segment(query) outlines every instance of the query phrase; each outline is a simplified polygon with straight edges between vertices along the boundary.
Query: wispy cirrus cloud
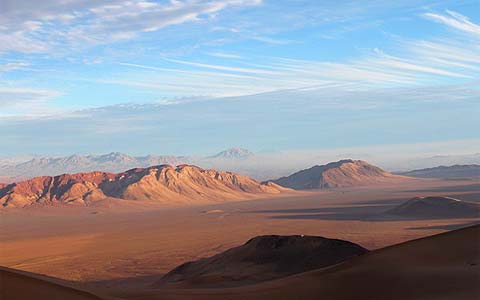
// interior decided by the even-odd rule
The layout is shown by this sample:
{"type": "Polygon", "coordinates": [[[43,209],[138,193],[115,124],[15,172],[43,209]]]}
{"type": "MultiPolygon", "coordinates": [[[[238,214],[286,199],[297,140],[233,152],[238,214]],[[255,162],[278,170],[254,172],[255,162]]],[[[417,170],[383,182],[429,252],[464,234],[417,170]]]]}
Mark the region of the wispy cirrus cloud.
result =
{"type": "Polygon", "coordinates": [[[19,69],[22,69],[29,66],[29,63],[22,61],[16,61],[12,62],[8,62],[1,64],[0,65],[0,72],[4,72],[11,71],[19,69]]]}
{"type": "Polygon", "coordinates": [[[251,73],[255,74],[274,75],[279,75],[277,72],[265,69],[261,69],[259,68],[255,69],[242,67],[229,66],[213,64],[200,63],[196,62],[179,60],[175,59],[165,59],[167,60],[178,64],[182,64],[201,68],[212,69],[224,71],[230,71],[240,73],[251,73]]]}
{"type": "Polygon", "coordinates": [[[126,1],[114,0],[104,1],[76,0],[60,2],[53,0],[38,1],[18,0],[4,0],[0,5],[1,14],[0,23],[0,51],[14,51],[27,53],[44,52],[51,51],[52,47],[65,48],[64,44],[75,48],[110,43],[122,40],[128,40],[136,37],[139,33],[154,32],[169,26],[192,22],[198,22],[213,17],[222,10],[233,7],[251,6],[260,4],[262,0],[229,0],[221,1],[217,0],[203,1],[170,1],[166,3],[161,3],[154,1],[126,1]]]}
{"type": "Polygon", "coordinates": [[[215,97],[252,94],[280,90],[314,87],[327,84],[335,84],[343,87],[346,84],[357,89],[372,89],[390,87],[429,85],[440,82],[457,81],[471,81],[478,80],[478,70],[480,66],[480,48],[464,48],[464,41],[453,36],[447,39],[435,40],[398,40],[396,47],[396,56],[385,51],[375,48],[363,56],[343,62],[324,61],[279,57],[255,57],[261,64],[251,64],[249,59],[239,60],[227,59],[217,63],[209,63],[165,58],[161,60],[170,64],[166,68],[161,61],[153,65],[139,64],[132,62],[123,62],[122,65],[133,68],[149,70],[149,75],[143,76],[136,73],[130,79],[127,73],[117,76],[126,78],[120,83],[141,84],[166,91],[181,90],[183,87],[185,92],[198,90],[196,94],[210,95],[215,97]],[[189,68],[184,70],[183,65],[189,68]]]}
{"type": "Polygon", "coordinates": [[[215,57],[229,59],[240,59],[244,57],[241,55],[229,53],[219,52],[209,52],[208,55],[215,57]]]}
{"type": "Polygon", "coordinates": [[[480,36],[480,25],[473,22],[466,16],[454,11],[446,10],[446,14],[431,13],[427,13],[423,14],[423,16],[434,21],[438,22],[453,28],[459,30],[480,36]]]}
{"type": "MultiPolygon", "coordinates": [[[[18,0],[5,2],[9,6],[0,22],[0,33],[23,35],[31,40],[31,51],[37,51],[35,42],[44,43],[46,47],[56,46],[61,41],[66,41],[68,46],[79,45],[80,49],[70,50],[75,54],[82,53],[83,46],[102,45],[122,40],[140,41],[136,44],[89,53],[91,59],[77,58],[92,71],[94,76],[79,74],[69,70],[69,65],[59,65],[65,70],[52,73],[51,82],[58,80],[71,82],[69,88],[86,83],[96,84],[106,89],[113,85],[132,93],[132,101],[143,101],[144,94],[157,95],[158,99],[182,97],[219,97],[249,95],[291,89],[303,89],[336,86],[340,94],[342,89],[355,90],[372,90],[385,88],[457,83],[477,80],[480,66],[480,47],[464,47],[475,43],[470,35],[466,37],[457,30],[449,36],[440,37],[426,36],[422,39],[409,39],[402,37],[393,40],[390,45],[376,43],[372,46],[339,59],[310,55],[302,56],[302,52],[316,52],[317,48],[299,47],[299,52],[281,49],[297,49],[297,45],[288,45],[281,43],[265,45],[255,38],[265,36],[274,39],[294,40],[294,34],[287,37],[277,36],[278,30],[290,27],[297,29],[306,24],[339,24],[343,27],[355,26],[353,21],[364,20],[367,14],[384,10],[389,6],[401,8],[416,6],[411,3],[386,5],[378,2],[370,2],[364,8],[351,1],[339,3],[341,9],[335,10],[335,5],[324,6],[300,1],[290,6],[292,14],[271,19],[252,18],[247,21],[238,14],[228,15],[230,11],[247,7],[254,7],[253,16],[261,16],[261,8],[270,8],[269,14],[279,16],[277,2],[240,0],[222,1],[174,1],[164,2],[142,1],[109,1],[105,2],[72,0],[67,2],[18,0]],[[217,19],[224,13],[236,22],[226,22],[224,28],[241,41],[247,40],[249,45],[243,53],[241,49],[222,49],[222,45],[200,50],[202,55],[184,55],[181,49],[174,48],[168,55],[156,52],[157,36],[149,36],[154,42],[145,43],[145,36],[179,24],[204,25],[217,19]],[[266,47],[262,53],[253,51],[259,43],[266,47]],[[6,33],[1,24],[15,30],[6,33]]],[[[478,26],[466,17],[449,10],[444,17],[456,20],[469,28],[478,26]]],[[[20,63],[3,65],[4,71],[25,68],[20,63]]],[[[450,27],[452,23],[444,22],[430,14],[425,18],[450,27]]],[[[367,28],[385,23],[373,18],[367,28]]],[[[424,22],[416,12],[411,14],[424,22]]],[[[195,45],[191,47],[189,51],[198,51],[195,45]]],[[[208,39],[198,43],[214,43],[208,39]]],[[[225,37],[221,34],[214,39],[219,40],[225,37]]],[[[177,30],[165,34],[176,35],[177,30]]],[[[7,42],[0,47],[10,47],[7,42]]]]}

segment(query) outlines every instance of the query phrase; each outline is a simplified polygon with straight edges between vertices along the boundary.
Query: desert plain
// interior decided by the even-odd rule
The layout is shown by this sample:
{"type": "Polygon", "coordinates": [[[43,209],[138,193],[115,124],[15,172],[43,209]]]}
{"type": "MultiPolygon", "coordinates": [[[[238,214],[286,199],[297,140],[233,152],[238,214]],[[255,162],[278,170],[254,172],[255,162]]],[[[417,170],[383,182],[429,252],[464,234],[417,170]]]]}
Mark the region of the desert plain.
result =
{"type": "Polygon", "coordinates": [[[480,182],[476,180],[405,179],[392,184],[307,191],[294,191],[259,199],[184,207],[164,208],[128,203],[124,205],[90,207],[66,206],[56,207],[14,208],[1,211],[1,230],[0,266],[47,276],[78,288],[97,292],[104,295],[137,299],[128,292],[146,289],[170,270],[183,263],[214,255],[230,248],[241,245],[254,236],[265,235],[309,235],[346,240],[359,244],[370,251],[411,240],[477,224],[479,218],[408,218],[385,213],[390,209],[414,197],[433,196],[446,196],[474,203],[480,201],[480,182]]]}

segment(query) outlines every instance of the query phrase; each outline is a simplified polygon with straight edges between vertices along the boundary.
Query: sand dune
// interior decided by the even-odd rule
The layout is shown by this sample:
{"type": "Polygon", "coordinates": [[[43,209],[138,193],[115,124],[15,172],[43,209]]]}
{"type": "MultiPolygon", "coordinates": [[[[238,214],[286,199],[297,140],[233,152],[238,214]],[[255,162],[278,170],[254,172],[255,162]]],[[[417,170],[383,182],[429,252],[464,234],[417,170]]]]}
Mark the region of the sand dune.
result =
{"type": "Polygon", "coordinates": [[[407,217],[438,218],[476,218],[480,217],[480,204],[461,200],[449,197],[434,196],[432,197],[416,197],[411,199],[406,202],[395,207],[387,212],[389,214],[407,217]]]}
{"type": "Polygon", "coordinates": [[[0,187],[0,203],[5,207],[22,207],[34,205],[48,205],[63,204],[87,206],[105,199],[116,199],[142,201],[150,201],[165,205],[211,203],[237,199],[243,199],[278,193],[288,190],[273,183],[262,184],[248,177],[229,172],[202,169],[198,167],[189,165],[182,165],[175,167],[168,165],[162,165],[143,169],[139,168],[130,170],[119,174],[99,172],[68,174],[52,177],[48,176],[38,177],[29,180],[0,187]]]}
{"type": "MultiPolygon", "coordinates": [[[[171,288],[119,290],[109,292],[118,299],[152,300],[157,299],[194,299],[198,300],[209,299],[251,300],[264,299],[395,299],[477,299],[480,295],[480,287],[478,283],[480,279],[480,225],[469,227],[380,249],[327,268],[311,271],[271,281],[234,288],[209,288],[193,289],[171,288]]],[[[1,294],[5,300],[56,299],[107,299],[109,298],[96,296],[92,293],[71,288],[60,283],[53,279],[2,268],[0,272],[1,276],[1,294]]]]}
{"type": "Polygon", "coordinates": [[[478,299],[480,295],[480,233],[479,225],[416,240],[374,251],[329,268],[304,273],[260,284],[228,289],[191,289],[181,290],[167,289],[125,293],[124,296],[139,300],[168,299],[194,299],[198,300],[209,299],[249,300],[272,299],[333,299],[337,300],[352,299],[478,299]]]}
{"type": "Polygon", "coordinates": [[[324,267],[338,263],[353,257],[367,253],[366,249],[356,244],[346,241],[313,236],[271,236],[260,236],[253,238],[244,244],[208,258],[183,264],[174,269],[152,286],[157,287],[167,284],[173,284],[191,287],[213,287],[241,285],[269,280],[324,267]]]}
{"type": "Polygon", "coordinates": [[[325,165],[315,166],[306,170],[302,170],[289,176],[280,178],[272,181],[282,186],[299,190],[308,189],[318,189],[359,186],[387,182],[391,182],[402,177],[391,174],[375,166],[371,165],[364,161],[358,160],[352,160],[348,159],[330,163],[325,165]]]}
{"type": "Polygon", "coordinates": [[[72,300],[99,300],[114,299],[107,297],[100,297],[92,293],[74,288],[64,284],[55,279],[27,272],[0,267],[0,299],[5,300],[41,300],[45,299],[72,300]]]}

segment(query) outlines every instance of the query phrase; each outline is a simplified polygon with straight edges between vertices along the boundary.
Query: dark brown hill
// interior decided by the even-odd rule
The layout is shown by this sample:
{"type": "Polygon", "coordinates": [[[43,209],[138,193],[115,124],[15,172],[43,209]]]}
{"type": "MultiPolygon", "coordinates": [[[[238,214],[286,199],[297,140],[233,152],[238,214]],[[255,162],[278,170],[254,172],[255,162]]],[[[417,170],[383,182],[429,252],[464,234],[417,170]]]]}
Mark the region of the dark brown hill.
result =
{"type": "Polygon", "coordinates": [[[259,236],[252,239],[243,245],[208,258],[186,263],[176,268],[167,274],[153,286],[160,286],[174,283],[197,287],[220,286],[230,286],[241,285],[269,280],[324,267],[336,264],[358,255],[365,254],[367,250],[356,244],[346,241],[313,236],[271,236],[259,236]]]}

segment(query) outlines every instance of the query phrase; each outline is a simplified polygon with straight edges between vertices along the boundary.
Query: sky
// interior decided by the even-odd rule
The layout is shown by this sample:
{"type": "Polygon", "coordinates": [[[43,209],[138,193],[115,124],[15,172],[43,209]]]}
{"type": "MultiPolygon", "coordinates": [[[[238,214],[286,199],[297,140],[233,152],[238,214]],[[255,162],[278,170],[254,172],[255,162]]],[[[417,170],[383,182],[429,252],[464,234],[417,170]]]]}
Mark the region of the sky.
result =
{"type": "Polygon", "coordinates": [[[0,157],[30,154],[57,155],[100,153],[119,151],[135,155],[154,154],[208,154],[233,146],[240,146],[255,151],[324,150],[393,145],[459,144],[448,148],[449,153],[463,153],[466,148],[480,150],[480,12],[477,0],[441,1],[334,1],[266,0],[182,1],[0,0],[0,157]]]}

